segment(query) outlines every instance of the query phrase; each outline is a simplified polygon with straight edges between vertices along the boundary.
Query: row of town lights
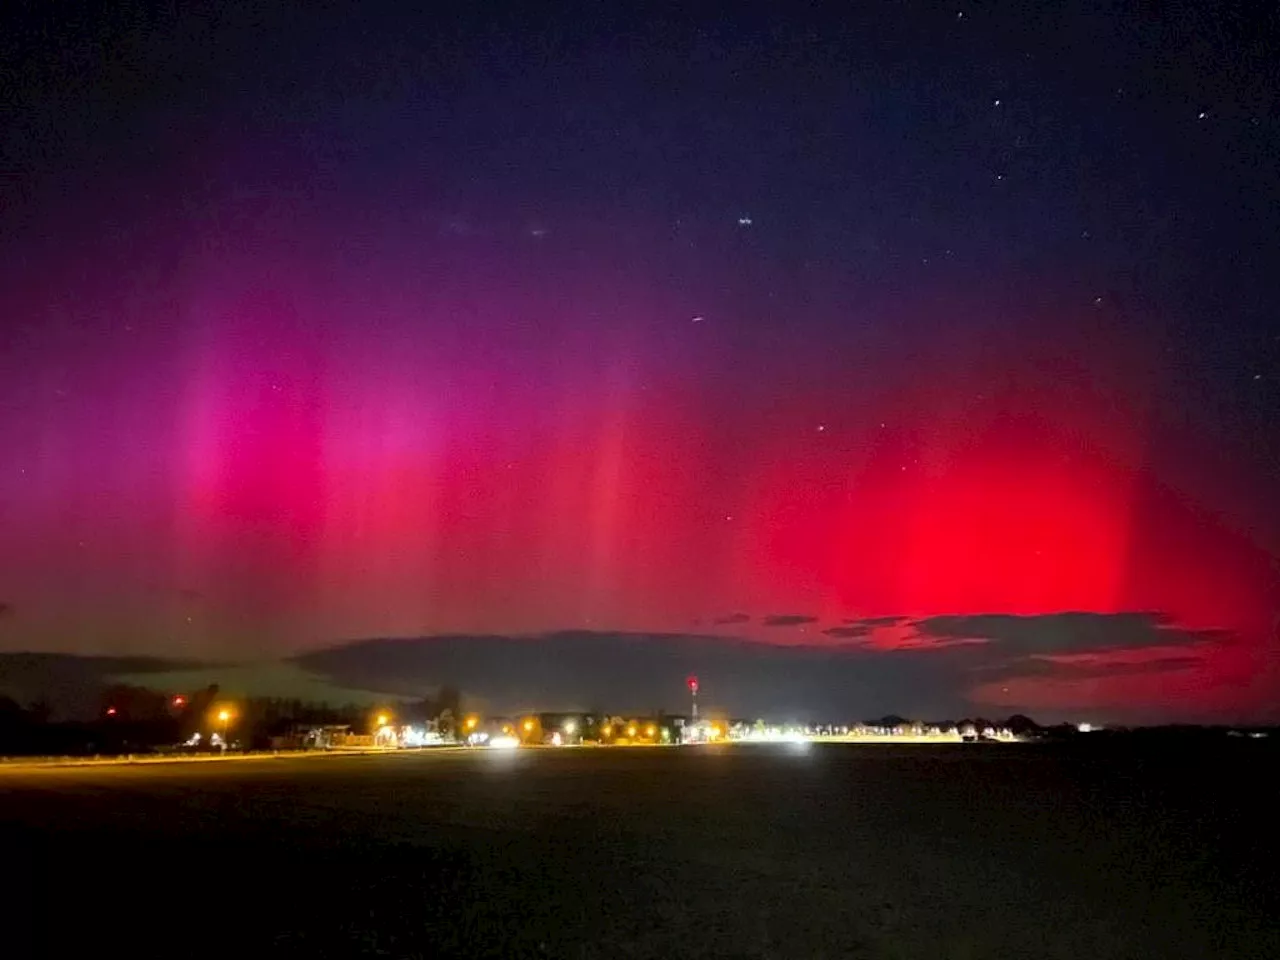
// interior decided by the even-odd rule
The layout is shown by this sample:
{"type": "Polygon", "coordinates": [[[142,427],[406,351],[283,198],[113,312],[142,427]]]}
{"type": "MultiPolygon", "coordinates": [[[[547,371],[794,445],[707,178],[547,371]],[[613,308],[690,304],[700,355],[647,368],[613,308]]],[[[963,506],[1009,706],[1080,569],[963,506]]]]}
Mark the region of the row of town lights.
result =
{"type": "MultiPolygon", "coordinates": [[[[218,709],[214,716],[221,727],[224,742],[228,733],[229,725],[235,714],[231,708],[225,706],[218,709]]],[[[386,729],[392,720],[391,714],[380,712],[375,715],[375,727],[379,730],[386,729]]],[[[469,733],[474,732],[479,723],[479,717],[473,713],[464,719],[464,728],[469,733]]],[[[563,731],[565,735],[574,735],[577,731],[577,723],[571,719],[564,722],[563,731]]],[[[187,706],[187,699],[181,695],[176,695],[171,698],[172,705],[177,709],[187,706]]],[[[527,735],[535,730],[535,721],[531,718],[523,721],[522,728],[527,735]]],[[[652,738],[657,734],[657,727],[650,723],[645,729],[645,736],[652,738]]],[[[626,727],[626,735],[632,739],[637,735],[637,727],[632,723],[626,727]]],[[[606,737],[613,736],[613,725],[607,724],[602,727],[602,732],[606,737]]],[[[108,717],[115,717],[118,712],[116,706],[109,706],[105,712],[108,717]]],[[[504,726],[503,733],[510,733],[510,727],[504,726]]],[[[718,728],[714,732],[720,734],[718,728]]]]}

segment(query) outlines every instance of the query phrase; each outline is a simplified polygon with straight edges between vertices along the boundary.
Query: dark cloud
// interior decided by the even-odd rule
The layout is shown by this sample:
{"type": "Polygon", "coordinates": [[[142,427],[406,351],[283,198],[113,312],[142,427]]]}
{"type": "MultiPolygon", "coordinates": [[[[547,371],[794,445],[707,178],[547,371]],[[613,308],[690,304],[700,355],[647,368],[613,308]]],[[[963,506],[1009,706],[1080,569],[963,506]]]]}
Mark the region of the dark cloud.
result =
{"type": "Polygon", "coordinates": [[[1185,630],[1174,625],[1159,614],[1150,612],[1126,613],[1065,612],[1028,616],[995,613],[961,616],[934,616],[915,621],[914,626],[922,636],[943,640],[986,640],[1004,657],[1013,652],[1025,654],[1082,653],[1159,646],[1180,646],[1222,639],[1219,634],[1185,630]]]}
{"type": "Polygon", "coordinates": [[[1042,657],[1032,657],[979,667],[977,673],[990,674],[993,679],[1008,679],[1014,677],[1044,676],[1065,679],[1086,679],[1117,676],[1132,676],[1167,672],[1177,670],[1202,668],[1205,662],[1199,657],[1188,655],[1172,655],[1134,661],[1088,661],[1049,659],[1042,657]]]}
{"type": "Polygon", "coordinates": [[[749,623],[752,617],[746,613],[739,612],[718,618],[712,621],[714,625],[734,625],[749,623]]]}
{"type": "Polygon", "coordinates": [[[865,638],[873,632],[873,627],[863,624],[851,624],[853,625],[832,627],[821,631],[825,635],[840,639],[852,639],[865,638]]]}
{"type": "Polygon", "coordinates": [[[817,616],[794,614],[785,614],[783,615],[771,615],[764,617],[761,621],[762,625],[769,627],[782,627],[802,625],[817,622],[817,616]]]}
{"type": "MultiPolygon", "coordinates": [[[[1208,645],[1221,637],[1180,629],[1155,614],[1068,613],[1029,617],[994,615],[928,618],[921,621],[887,618],[834,625],[798,644],[767,643],[707,632],[647,633],[564,631],[535,635],[454,635],[360,640],[298,656],[290,662],[341,688],[413,697],[428,696],[445,683],[456,684],[477,708],[503,710],[611,707],[623,712],[680,711],[686,707],[685,676],[699,675],[705,707],[738,716],[852,721],[891,714],[944,720],[973,713],[972,693],[1004,678],[1031,677],[1079,679],[1194,669],[1208,645]],[[876,644],[882,630],[890,633],[886,643],[876,644]]],[[[0,656],[0,691],[23,701],[46,697],[68,711],[96,702],[96,690],[106,676],[182,668],[174,662],[11,654],[0,656]]],[[[813,616],[775,615],[755,622],[786,626],[815,622],[813,616]]],[[[1027,709],[1043,720],[1032,703],[1027,709]]]]}
{"type": "Polygon", "coordinates": [[[696,674],[701,680],[700,700],[706,707],[738,716],[812,719],[829,718],[864,719],[892,712],[925,716],[959,716],[971,708],[963,695],[972,678],[963,667],[964,660],[945,651],[923,655],[917,652],[867,651],[859,644],[780,645],[727,638],[723,635],[618,633],[573,631],[531,636],[457,635],[360,641],[296,657],[296,664],[340,686],[410,696],[428,695],[443,683],[456,684],[479,709],[507,710],[610,707],[623,711],[686,710],[685,676],[696,674]]]}
{"type": "Polygon", "coordinates": [[[850,625],[865,626],[869,628],[892,626],[902,623],[907,622],[909,618],[898,616],[878,616],[880,617],[844,619],[843,623],[850,625]]]}

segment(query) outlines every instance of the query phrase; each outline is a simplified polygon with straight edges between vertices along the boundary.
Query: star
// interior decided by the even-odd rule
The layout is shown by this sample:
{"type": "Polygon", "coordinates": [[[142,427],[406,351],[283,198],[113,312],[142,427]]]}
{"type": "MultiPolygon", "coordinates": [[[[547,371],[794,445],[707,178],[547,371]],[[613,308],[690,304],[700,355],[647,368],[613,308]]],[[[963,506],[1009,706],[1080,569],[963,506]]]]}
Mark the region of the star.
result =
{"type": "Polygon", "coordinates": [[[690,322],[694,323],[698,323],[703,321],[704,317],[701,315],[695,315],[690,322]]]}
{"type": "Polygon", "coordinates": [[[820,424],[816,427],[818,432],[825,432],[826,428],[826,424],[820,424]]]}
{"type": "Polygon", "coordinates": [[[743,215],[738,217],[737,224],[742,227],[752,226],[753,222],[752,218],[748,215],[743,215]]]}
{"type": "Polygon", "coordinates": [[[1002,103],[1001,99],[995,99],[993,102],[993,106],[998,107],[1000,107],[1002,103]]]}
{"type": "Polygon", "coordinates": [[[1198,115],[1198,120],[1205,120],[1207,117],[1207,112],[1201,111],[1198,115]]]}

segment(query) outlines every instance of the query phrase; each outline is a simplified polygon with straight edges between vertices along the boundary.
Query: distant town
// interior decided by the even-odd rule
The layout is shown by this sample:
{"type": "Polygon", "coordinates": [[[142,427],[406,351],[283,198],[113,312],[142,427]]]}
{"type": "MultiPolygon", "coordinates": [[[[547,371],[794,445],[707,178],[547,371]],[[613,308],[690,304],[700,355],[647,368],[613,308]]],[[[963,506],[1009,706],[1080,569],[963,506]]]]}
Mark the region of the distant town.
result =
{"type": "Polygon", "coordinates": [[[432,698],[374,706],[311,703],[295,699],[227,696],[215,684],[196,691],[166,692],[119,684],[104,689],[94,720],[58,720],[39,702],[24,708],[12,700],[0,698],[0,755],[52,755],[187,754],[255,751],[384,750],[450,746],[491,749],[588,746],[655,746],[735,742],[868,741],[908,743],[1011,742],[1043,735],[1045,731],[1027,717],[1017,716],[1000,721],[977,718],[931,723],[894,716],[858,722],[807,724],[728,716],[698,709],[696,678],[688,678],[689,709],[681,714],[662,711],[639,713],[609,710],[494,712],[467,708],[459,691],[446,685],[432,698]]]}
{"type": "MultiPolygon", "coordinates": [[[[1071,738],[1086,734],[1125,732],[1086,722],[1042,726],[1023,714],[997,720],[979,717],[933,722],[896,716],[849,722],[801,723],[731,716],[699,709],[697,679],[688,678],[689,709],[681,714],[657,710],[647,713],[607,710],[497,712],[468,708],[458,690],[445,685],[432,697],[377,706],[312,703],[296,699],[228,696],[215,685],[191,692],[161,692],[142,687],[117,684],[103,689],[96,718],[89,720],[56,719],[42,703],[23,707],[11,699],[0,697],[0,755],[69,757],[137,755],[174,756],[296,751],[378,751],[448,747],[499,750],[521,748],[659,746],[725,743],[848,742],[917,744],[1004,743],[1071,738]]],[[[1269,737],[1269,730],[1221,730],[1230,736],[1259,739],[1269,737]]]]}

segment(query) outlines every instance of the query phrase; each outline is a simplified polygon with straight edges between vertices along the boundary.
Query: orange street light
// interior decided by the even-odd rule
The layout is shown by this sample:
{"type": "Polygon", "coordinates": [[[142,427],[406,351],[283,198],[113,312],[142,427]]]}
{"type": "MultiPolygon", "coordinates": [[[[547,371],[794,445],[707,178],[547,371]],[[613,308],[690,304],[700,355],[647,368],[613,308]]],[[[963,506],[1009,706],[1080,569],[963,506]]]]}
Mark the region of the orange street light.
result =
{"type": "Polygon", "coordinates": [[[227,739],[229,723],[233,715],[231,710],[224,707],[217,714],[217,720],[222,724],[222,749],[225,751],[228,747],[228,739],[227,739]]]}
{"type": "Polygon", "coordinates": [[[465,718],[465,728],[470,731],[476,727],[478,723],[478,719],[474,714],[465,718]]]}

